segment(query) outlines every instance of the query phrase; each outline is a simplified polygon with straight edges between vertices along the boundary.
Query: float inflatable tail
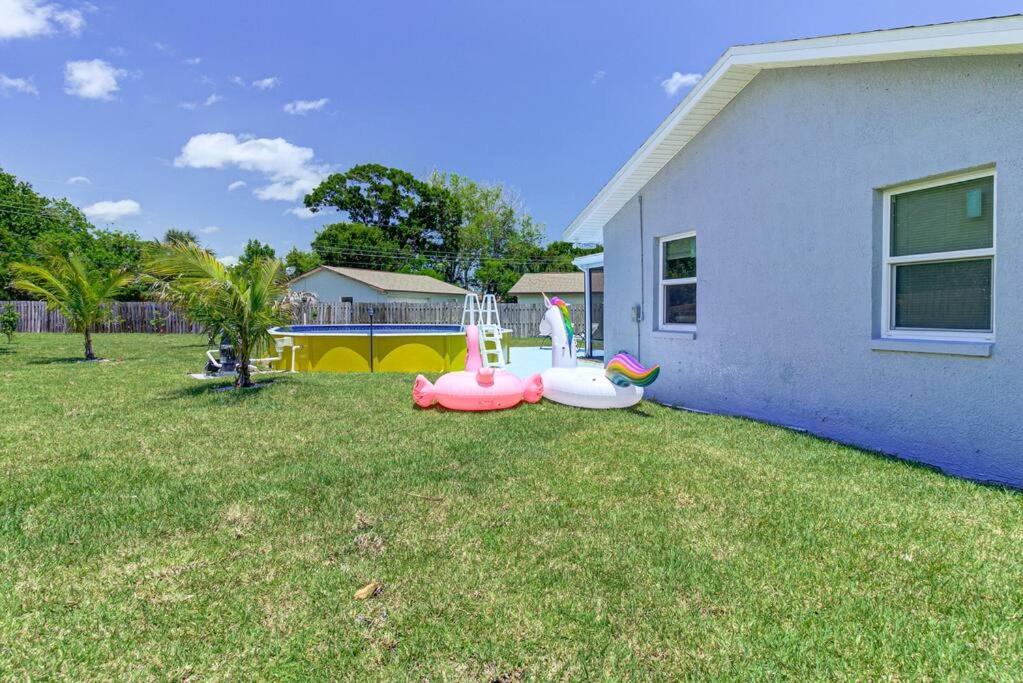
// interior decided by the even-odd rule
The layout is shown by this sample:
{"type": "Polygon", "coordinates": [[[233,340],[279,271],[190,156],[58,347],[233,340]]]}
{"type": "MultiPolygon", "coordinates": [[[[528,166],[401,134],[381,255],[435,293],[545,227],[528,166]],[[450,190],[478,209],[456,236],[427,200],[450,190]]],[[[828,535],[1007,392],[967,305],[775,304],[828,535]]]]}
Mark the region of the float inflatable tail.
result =
{"type": "Polygon", "coordinates": [[[413,390],[413,398],[415,403],[420,407],[427,408],[433,405],[436,401],[435,386],[422,375],[418,375],[415,380],[413,390]]]}
{"type": "Polygon", "coordinates": [[[529,403],[535,403],[539,402],[543,394],[543,383],[540,374],[534,374],[524,381],[523,399],[529,403]]]}
{"type": "Polygon", "coordinates": [[[648,369],[643,366],[633,357],[627,353],[622,352],[614,356],[608,364],[605,371],[605,375],[613,384],[623,387],[632,386],[645,387],[653,383],[659,375],[659,364],[648,369]]]}

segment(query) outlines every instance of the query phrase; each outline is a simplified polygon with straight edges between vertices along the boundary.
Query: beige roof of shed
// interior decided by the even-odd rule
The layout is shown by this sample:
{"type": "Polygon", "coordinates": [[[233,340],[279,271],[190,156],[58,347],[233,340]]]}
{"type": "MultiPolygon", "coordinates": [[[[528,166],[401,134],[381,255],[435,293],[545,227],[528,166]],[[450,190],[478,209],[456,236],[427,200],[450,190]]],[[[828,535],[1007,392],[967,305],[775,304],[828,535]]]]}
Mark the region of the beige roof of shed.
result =
{"type": "Polygon", "coordinates": [[[580,271],[573,272],[537,273],[525,273],[507,293],[511,295],[545,293],[552,296],[558,294],[584,293],[584,273],[580,271]]]}
{"type": "Polygon", "coordinates": [[[315,269],[295,278],[291,282],[296,282],[314,273],[326,270],[357,281],[383,292],[393,291],[438,294],[465,295],[471,292],[460,287],[436,279],[431,276],[345,267],[321,266],[315,269]]]}

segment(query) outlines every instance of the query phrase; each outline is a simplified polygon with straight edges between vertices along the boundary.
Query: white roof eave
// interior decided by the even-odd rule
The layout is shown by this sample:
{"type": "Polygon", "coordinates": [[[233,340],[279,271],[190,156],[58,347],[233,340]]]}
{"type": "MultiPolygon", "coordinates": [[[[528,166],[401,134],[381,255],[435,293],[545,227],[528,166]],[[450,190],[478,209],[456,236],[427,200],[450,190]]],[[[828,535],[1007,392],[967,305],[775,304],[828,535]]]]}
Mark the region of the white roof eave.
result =
{"type": "Polygon", "coordinates": [[[788,41],[757,45],[732,47],[723,54],[703,78],[576,217],[563,232],[562,239],[573,242],[602,242],[603,226],[737,95],[761,70],[802,66],[855,63],[927,57],[1019,53],[1023,52],[1023,16],[1015,16],[788,41]]]}

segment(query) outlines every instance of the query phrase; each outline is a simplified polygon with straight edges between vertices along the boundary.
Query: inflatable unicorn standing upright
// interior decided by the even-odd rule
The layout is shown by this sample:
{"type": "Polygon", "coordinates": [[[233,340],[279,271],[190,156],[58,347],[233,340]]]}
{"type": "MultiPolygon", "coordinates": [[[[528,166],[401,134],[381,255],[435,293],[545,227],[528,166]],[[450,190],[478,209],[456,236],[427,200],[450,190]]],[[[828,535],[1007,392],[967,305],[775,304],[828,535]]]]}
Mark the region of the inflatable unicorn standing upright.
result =
{"type": "Polygon", "coordinates": [[[552,367],[541,373],[544,398],[576,407],[601,409],[629,407],[639,402],[643,396],[643,388],[653,382],[659,374],[659,366],[645,368],[634,358],[626,353],[620,353],[613,357],[606,368],[591,366],[579,366],[575,348],[574,337],[575,333],[567,303],[558,297],[549,298],[544,295],[547,310],[539,326],[540,333],[552,337],[552,367]]]}

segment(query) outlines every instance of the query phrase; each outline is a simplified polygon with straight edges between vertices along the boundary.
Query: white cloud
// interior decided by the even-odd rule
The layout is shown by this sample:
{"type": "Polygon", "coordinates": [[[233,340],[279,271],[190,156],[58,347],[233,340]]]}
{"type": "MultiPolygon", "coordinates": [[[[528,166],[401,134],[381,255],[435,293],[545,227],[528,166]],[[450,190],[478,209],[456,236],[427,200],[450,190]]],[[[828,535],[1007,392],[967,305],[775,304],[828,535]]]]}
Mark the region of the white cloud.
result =
{"type": "Polygon", "coordinates": [[[89,99],[110,100],[114,92],[119,90],[118,79],[127,75],[126,71],[119,69],[100,59],[67,62],[65,68],[65,93],[89,99]]]}
{"type": "Polygon", "coordinates": [[[127,50],[125,48],[118,46],[109,47],[107,51],[114,56],[124,56],[127,54],[127,50]]]}
{"type": "Polygon", "coordinates": [[[219,261],[226,266],[231,267],[238,264],[239,260],[238,257],[232,256],[222,256],[224,257],[219,257],[219,261]]]}
{"type": "Polygon", "coordinates": [[[282,138],[246,138],[227,133],[207,133],[194,136],[183,146],[180,154],[173,163],[178,167],[201,168],[213,168],[236,167],[242,170],[261,173],[269,180],[269,184],[254,190],[255,197],[264,200],[294,201],[314,189],[325,176],[327,171],[326,167],[314,163],[314,151],[310,148],[293,145],[282,138]]]}
{"type": "Polygon", "coordinates": [[[81,11],[64,9],[59,4],[42,3],[37,0],[0,0],[0,40],[20,38],[28,38],[51,34],[62,29],[76,35],[81,31],[86,23],[81,11]]]}
{"type": "Polygon", "coordinates": [[[199,232],[203,234],[212,234],[220,231],[221,228],[218,226],[207,226],[200,229],[199,228],[199,232]]]}
{"type": "Polygon", "coordinates": [[[608,73],[604,70],[598,70],[592,75],[591,82],[592,84],[596,84],[605,78],[608,73]]]}
{"type": "Polygon", "coordinates": [[[82,176],[74,176],[69,178],[66,182],[69,184],[81,184],[90,185],[91,181],[88,177],[82,176]]]}
{"type": "Polygon", "coordinates": [[[30,79],[9,77],[0,72],[0,93],[6,94],[10,91],[14,91],[34,95],[38,95],[38,91],[30,79]]]}
{"type": "Polygon", "coordinates": [[[246,87],[246,83],[239,75],[235,75],[230,78],[232,83],[241,87],[246,87]]]}
{"type": "Polygon", "coordinates": [[[186,65],[193,66],[199,65],[203,60],[199,57],[194,57],[190,58],[184,59],[182,63],[186,65]]]}
{"type": "Polygon", "coordinates": [[[677,92],[683,88],[692,86],[699,82],[703,74],[691,73],[684,74],[676,71],[667,79],[663,80],[660,84],[668,96],[674,96],[677,92]]]}
{"type": "Polygon", "coordinates": [[[302,206],[298,206],[287,210],[284,214],[290,214],[302,219],[308,219],[314,217],[316,214],[306,207],[302,206]]]}
{"type": "Polygon", "coordinates": [[[272,76],[253,81],[251,85],[256,88],[262,90],[267,90],[276,87],[280,84],[279,78],[275,76],[272,76]]]}
{"type": "Polygon", "coordinates": [[[160,42],[161,41],[157,41],[152,44],[157,51],[165,53],[170,52],[170,47],[164,43],[160,42]]]}
{"type": "Polygon", "coordinates": [[[329,101],[328,97],[315,100],[295,100],[284,105],[283,109],[286,113],[296,115],[304,115],[311,111],[315,111],[323,108],[329,101]]]}
{"type": "Polygon", "coordinates": [[[189,110],[194,110],[201,106],[204,107],[209,107],[225,99],[215,93],[210,95],[202,102],[183,102],[179,104],[180,107],[189,110]]]}
{"type": "Polygon", "coordinates": [[[82,211],[89,219],[98,221],[115,222],[127,216],[137,215],[141,213],[141,206],[137,201],[129,199],[114,201],[102,201],[83,207],[82,211]]]}
{"type": "Polygon", "coordinates": [[[238,180],[230,183],[227,187],[228,191],[233,191],[241,188],[247,185],[246,181],[238,180]]]}

